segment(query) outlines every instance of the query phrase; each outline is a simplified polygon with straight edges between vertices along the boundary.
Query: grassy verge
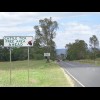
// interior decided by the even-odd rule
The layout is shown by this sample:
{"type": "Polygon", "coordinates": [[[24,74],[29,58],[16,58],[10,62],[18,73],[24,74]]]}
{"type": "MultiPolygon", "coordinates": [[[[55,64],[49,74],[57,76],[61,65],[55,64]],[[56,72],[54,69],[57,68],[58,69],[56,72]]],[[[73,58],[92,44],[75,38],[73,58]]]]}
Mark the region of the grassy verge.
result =
{"type": "Polygon", "coordinates": [[[85,63],[94,64],[98,66],[100,66],[100,58],[97,58],[95,61],[90,59],[79,60],[75,60],[75,62],[85,63]]]}
{"type": "Polygon", "coordinates": [[[73,86],[72,85],[68,78],[66,77],[65,76],[63,72],[58,65],[54,62],[46,63],[46,61],[41,60],[39,61],[30,61],[29,66],[29,85],[28,82],[28,74],[27,61],[20,61],[12,62],[12,69],[11,67],[12,71],[11,80],[11,86],[10,83],[9,75],[10,77],[10,72],[9,67],[10,69],[10,63],[8,62],[0,62],[0,86],[6,87],[7,86],[22,87],[26,87],[30,86],[35,87],[51,87],[55,86],[60,87],[58,86],[63,87],[64,86],[69,87],[73,86]]]}

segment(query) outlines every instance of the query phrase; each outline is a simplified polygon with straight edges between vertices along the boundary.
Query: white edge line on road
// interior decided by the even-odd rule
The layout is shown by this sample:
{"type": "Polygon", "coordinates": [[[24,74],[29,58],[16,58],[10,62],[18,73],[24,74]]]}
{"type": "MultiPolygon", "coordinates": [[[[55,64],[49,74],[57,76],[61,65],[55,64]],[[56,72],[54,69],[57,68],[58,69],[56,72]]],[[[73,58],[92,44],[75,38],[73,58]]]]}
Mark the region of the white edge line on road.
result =
{"type": "Polygon", "coordinates": [[[82,87],[86,87],[80,82],[71,74],[65,69],[70,76],[76,81],[78,82],[76,83],[79,83],[82,87]]]}
{"type": "Polygon", "coordinates": [[[74,87],[74,83],[72,79],[70,77],[64,70],[62,67],[61,69],[63,72],[66,78],[68,79],[71,86],[69,87],[74,87]]]}

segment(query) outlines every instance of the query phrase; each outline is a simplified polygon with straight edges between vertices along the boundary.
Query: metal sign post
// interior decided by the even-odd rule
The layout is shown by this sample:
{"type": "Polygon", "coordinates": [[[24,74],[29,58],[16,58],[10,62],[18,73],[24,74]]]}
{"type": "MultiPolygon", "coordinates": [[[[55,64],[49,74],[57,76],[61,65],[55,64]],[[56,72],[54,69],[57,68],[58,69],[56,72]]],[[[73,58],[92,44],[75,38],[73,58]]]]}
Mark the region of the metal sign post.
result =
{"type": "Polygon", "coordinates": [[[11,46],[10,49],[10,85],[11,83],[11,69],[12,65],[11,60],[11,46]]]}
{"type": "Polygon", "coordinates": [[[29,47],[32,47],[33,45],[33,36],[4,36],[4,47],[10,47],[10,66],[11,64],[10,69],[10,85],[11,83],[11,70],[12,66],[11,59],[11,48],[14,47],[28,47],[28,84],[29,82],[29,47]]]}
{"type": "Polygon", "coordinates": [[[28,48],[28,84],[29,82],[29,46],[28,48]]]}
{"type": "Polygon", "coordinates": [[[33,45],[33,37],[31,36],[4,36],[4,46],[7,47],[28,47],[28,46],[32,47],[33,45]]]}
{"type": "Polygon", "coordinates": [[[44,53],[44,56],[50,56],[50,53],[44,53]]]}
{"type": "Polygon", "coordinates": [[[50,53],[44,53],[45,58],[46,56],[47,62],[49,62],[50,57],[50,53]]]}

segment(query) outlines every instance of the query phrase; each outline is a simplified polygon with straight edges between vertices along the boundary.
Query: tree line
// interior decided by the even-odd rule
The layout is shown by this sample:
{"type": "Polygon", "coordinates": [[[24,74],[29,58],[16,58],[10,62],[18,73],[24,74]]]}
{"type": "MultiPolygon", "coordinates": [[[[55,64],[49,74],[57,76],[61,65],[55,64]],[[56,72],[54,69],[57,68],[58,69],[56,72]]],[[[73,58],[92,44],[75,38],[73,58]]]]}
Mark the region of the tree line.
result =
{"type": "MultiPolygon", "coordinates": [[[[35,30],[35,40],[33,44],[33,47],[30,48],[30,54],[29,52],[30,58],[30,59],[34,59],[39,60],[46,58],[44,56],[44,53],[50,53],[50,58],[51,60],[55,60],[56,56],[56,45],[54,41],[53,40],[56,36],[56,32],[58,28],[58,24],[57,21],[53,21],[51,17],[50,18],[46,18],[42,19],[39,20],[39,25],[37,25],[33,27],[35,30]]],[[[25,47],[21,47],[19,48],[15,47],[13,48],[12,49],[12,61],[22,60],[26,60],[28,56],[27,52],[28,50],[26,49],[29,49],[25,47]]],[[[10,55],[9,52],[10,48],[9,47],[5,47],[3,46],[4,44],[4,40],[2,39],[0,39],[0,61],[9,61],[10,57],[8,56],[10,55]]]]}
{"type": "MultiPolygon", "coordinates": [[[[45,59],[44,54],[45,53],[50,53],[50,58],[47,60],[52,59],[50,60],[55,60],[57,56],[56,51],[56,44],[53,39],[56,37],[56,32],[58,28],[58,24],[57,21],[53,21],[51,17],[50,18],[46,18],[42,19],[39,20],[39,25],[36,25],[33,27],[35,31],[35,41],[33,43],[33,47],[30,48],[30,54],[29,52],[30,58],[31,59],[40,60],[45,59]]],[[[100,57],[99,41],[97,37],[95,36],[97,35],[93,35],[93,36],[89,38],[89,45],[90,43],[89,48],[87,44],[84,40],[78,40],[80,39],[75,40],[75,42],[74,43],[70,43],[65,45],[65,48],[67,48],[66,55],[68,56],[66,56],[63,54],[61,54],[61,58],[64,59],[62,58],[70,60],[91,59],[95,59],[94,60],[98,57],[100,57]]],[[[12,48],[12,59],[13,61],[22,60],[26,60],[28,58],[28,54],[27,53],[28,49],[29,48],[25,47],[16,48],[18,47],[14,48],[16,47],[12,48]]],[[[10,53],[9,55],[10,51],[9,53],[10,48],[9,47],[5,47],[3,46],[4,44],[4,40],[2,39],[0,39],[0,61],[9,61],[10,57],[9,58],[10,53]]]]}
{"type": "Polygon", "coordinates": [[[98,37],[97,39],[96,35],[93,35],[93,36],[89,38],[89,48],[87,44],[84,40],[80,40],[78,39],[74,41],[76,42],[72,43],[66,44],[65,48],[67,48],[67,50],[66,55],[67,55],[66,59],[70,60],[74,60],[87,59],[91,59],[95,60],[96,58],[100,57],[100,53],[99,42],[98,37]]]}

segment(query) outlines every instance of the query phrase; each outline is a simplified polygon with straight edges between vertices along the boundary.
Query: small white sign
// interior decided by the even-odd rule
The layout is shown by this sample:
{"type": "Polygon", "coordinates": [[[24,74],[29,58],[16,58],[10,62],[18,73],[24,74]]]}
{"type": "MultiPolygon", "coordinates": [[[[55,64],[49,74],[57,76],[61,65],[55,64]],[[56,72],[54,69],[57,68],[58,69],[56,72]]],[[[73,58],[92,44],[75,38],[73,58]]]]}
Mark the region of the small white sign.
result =
{"type": "Polygon", "coordinates": [[[33,46],[33,36],[4,36],[4,46],[7,47],[28,47],[33,46]]]}
{"type": "Polygon", "coordinates": [[[44,56],[50,56],[50,53],[44,53],[44,56]]]}

